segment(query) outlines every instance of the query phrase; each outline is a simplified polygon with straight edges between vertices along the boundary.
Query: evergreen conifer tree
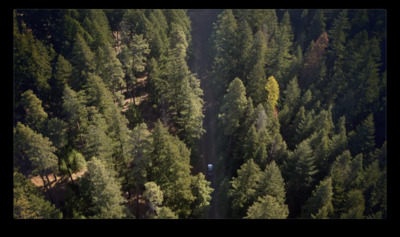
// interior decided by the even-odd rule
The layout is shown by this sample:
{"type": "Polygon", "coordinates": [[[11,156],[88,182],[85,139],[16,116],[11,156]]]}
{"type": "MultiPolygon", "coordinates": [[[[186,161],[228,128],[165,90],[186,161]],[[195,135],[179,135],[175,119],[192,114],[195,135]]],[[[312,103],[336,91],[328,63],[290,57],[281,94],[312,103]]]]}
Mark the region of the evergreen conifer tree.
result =
{"type": "Polygon", "coordinates": [[[247,212],[247,216],[243,218],[248,219],[286,219],[288,215],[288,211],[286,206],[282,204],[281,204],[273,197],[267,194],[263,197],[259,197],[257,201],[252,204],[249,208],[247,212]]]}
{"type": "Polygon", "coordinates": [[[332,178],[328,177],[322,181],[316,187],[311,197],[307,201],[304,205],[302,209],[302,214],[303,218],[314,218],[323,219],[330,218],[333,214],[332,195],[333,195],[332,188],[332,178]]]}
{"type": "Polygon", "coordinates": [[[246,90],[242,82],[239,78],[235,78],[230,84],[226,92],[221,108],[221,112],[218,116],[221,120],[224,126],[224,131],[226,135],[232,135],[236,129],[240,126],[240,122],[244,114],[245,109],[247,104],[246,90]]]}
{"type": "Polygon", "coordinates": [[[126,216],[125,208],[123,205],[124,200],[122,196],[121,188],[121,184],[119,182],[106,167],[105,163],[95,157],[93,157],[87,164],[88,171],[87,176],[90,186],[91,200],[93,204],[92,210],[93,214],[90,218],[111,219],[120,219],[126,216]]]}
{"type": "Polygon", "coordinates": [[[232,202],[232,208],[235,217],[244,217],[245,213],[248,208],[255,200],[257,196],[257,189],[261,176],[261,170],[258,165],[254,163],[253,159],[250,159],[241,166],[237,173],[237,177],[233,177],[231,183],[232,187],[229,192],[232,202]]]}

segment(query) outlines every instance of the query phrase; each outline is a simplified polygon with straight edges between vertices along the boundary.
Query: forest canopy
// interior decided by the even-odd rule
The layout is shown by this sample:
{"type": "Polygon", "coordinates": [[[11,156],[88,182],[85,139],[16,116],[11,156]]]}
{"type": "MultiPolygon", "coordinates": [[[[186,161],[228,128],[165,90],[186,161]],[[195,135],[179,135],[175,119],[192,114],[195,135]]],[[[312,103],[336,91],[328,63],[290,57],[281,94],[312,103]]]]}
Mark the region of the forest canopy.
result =
{"type": "Polygon", "coordinates": [[[206,218],[283,219],[289,218],[379,219],[387,217],[387,14],[385,10],[348,9],[222,9],[187,10],[181,9],[18,9],[13,12],[13,217],[17,219],[55,218],[74,219],[144,218],[149,219],[206,218]],[[206,162],[215,166],[211,174],[206,168],[206,162]]]}

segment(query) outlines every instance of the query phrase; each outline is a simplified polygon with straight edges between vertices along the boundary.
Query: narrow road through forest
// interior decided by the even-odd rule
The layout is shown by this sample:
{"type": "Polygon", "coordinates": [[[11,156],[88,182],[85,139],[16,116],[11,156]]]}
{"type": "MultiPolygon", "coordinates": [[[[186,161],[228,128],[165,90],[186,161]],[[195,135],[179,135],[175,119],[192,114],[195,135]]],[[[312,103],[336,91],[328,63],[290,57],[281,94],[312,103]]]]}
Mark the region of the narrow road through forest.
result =
{"type": "Polygon", "coordinates": [[[198,144],[198,149],[200,153],[200,158],[196,165],[197,165],[196,170],[203,173],[211,183],[211,187],[215,189],[212,194],[212,198],[209,210],[207,214],[206,218],[211,219],[216,219],[220,218],[217,197],[217,175],[215,172],[217,163],[216,144],[215,132],[217,116],[216,105],[216,100],[211,85],[210,78],[207,73],[211,64],[208,59],[207,54],[209,45],[208,40],[211,34],[214,20],[215,21],[220,10],[216,9],[189,9],[188,14],[191,20],[193,51],[193,59],[191,67],[191,70],[196,73],[201,82],[200,85],[204,94],[204,110],[205,117],[203,121],[203,128],[207,131],[201,138],[198,144]],[[214,168],[213,176],[207,177],[207,164],[213,164],[214,168]]]}

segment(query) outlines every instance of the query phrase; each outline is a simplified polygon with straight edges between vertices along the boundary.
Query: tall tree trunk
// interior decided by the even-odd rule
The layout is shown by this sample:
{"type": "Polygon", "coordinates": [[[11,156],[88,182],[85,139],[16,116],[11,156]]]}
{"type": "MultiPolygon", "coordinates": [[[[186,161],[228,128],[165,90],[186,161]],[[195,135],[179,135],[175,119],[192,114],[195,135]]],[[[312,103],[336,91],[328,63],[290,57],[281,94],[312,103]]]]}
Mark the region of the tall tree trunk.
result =
{"type": "Polygon", "coordinates": [[[74,181],[71,173],[70,168],[67,167],[68,173],[70,177],[72,185],[73,183],[74,185],[74,181]]]}
{"type": "Polygon", "coordinates": [[[51,183],[47,174],[45,175],[48,182],[49,190],[51,190],[51,183]]]}
{"type": "Polygon", "coordinates": [[[43,182],[43,185],[46,189],[47,191],[47,185],[42,174],[40,174],[40,176],[43,182]]]}
{"type": "MultiPolygon", "coordinates": [[[[50,199],[53,205],[54,203],[55,205],[55,202],[50,190],[46,183],[42,174],[40,174],[40,178],[41,177],[45,188],[47,193],[48,193],[50,199]]],[[[49,180],[47,176],[46,174],[47,180],[49,180]]],[[[51,189],[51,186],[50,187],[51,189]]]]}

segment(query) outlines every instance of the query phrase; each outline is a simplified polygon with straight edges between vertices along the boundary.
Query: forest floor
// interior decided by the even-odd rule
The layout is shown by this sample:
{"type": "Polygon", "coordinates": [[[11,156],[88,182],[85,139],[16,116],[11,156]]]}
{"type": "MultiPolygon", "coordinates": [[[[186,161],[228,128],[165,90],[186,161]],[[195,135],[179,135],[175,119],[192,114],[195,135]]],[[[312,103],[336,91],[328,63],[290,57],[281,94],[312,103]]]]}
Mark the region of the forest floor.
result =
{"type": "Polygon", "coordinates": [[[214,190],[212,194],[211,193],[212,198],[209,210],[207,214],[206,218],[211,219],[217,219],[221,218],[219,213],[218,204],[218,194],[217,190],[218,186],[217,181],[218,174],[215,173],[217,163],[216,142],[215,134],[217,118],[216,103],[217,103],[215,95],[214,95],[211,82],[207,72],[211,64],[208,59],[208,39],[211,35],[213,23],[217,16],[219,10],[211,9],[189,9],[188,12],[191,22],[192,32],[193,54],[193,59],[190,66],[192,71],[195,72],[200,80],[200,85],[204,94],[204,101],[205,117],[203,121],[203,128],[207,131],[201,138],[198,144],[198,149],[200,153],[198,161],[193,168],[193,172],[196,173],[201,172],[206,175],[207,180],[211,181],[211,186],[214,190]],[[213,164],[214,168],[213,169],[214,173],[211,177],[207,175],[207,164],[213,164]]]}
{"type": "MultiPolygon", "coordinates": [[[[57,180],[55,180],[54,174],[49,174],[48,176],[51,186],[51,194],[54,200],[54,203],[56,208],[60,208],[60,207],[63,201],[64,203],[65,197],[65,192],[67,185],[71,180],[69,175],[59,175],[57,176],[57,180]]],[[[45,189],[44,184],[42,179],[39,175],[37,176],[28,176],[29,180],[37,187],[42,191],[46,198],[46,199],[50,201],[50,198],[48,193],[45,189]]],[[[87,170],[83,170],[83,171],[72,173],[72,177],[74,181],[81,177],[85,174],[87,170]]],[[[45,178],[44,178],[46,182],[47,184],[47,179],[45,178]]]]}

